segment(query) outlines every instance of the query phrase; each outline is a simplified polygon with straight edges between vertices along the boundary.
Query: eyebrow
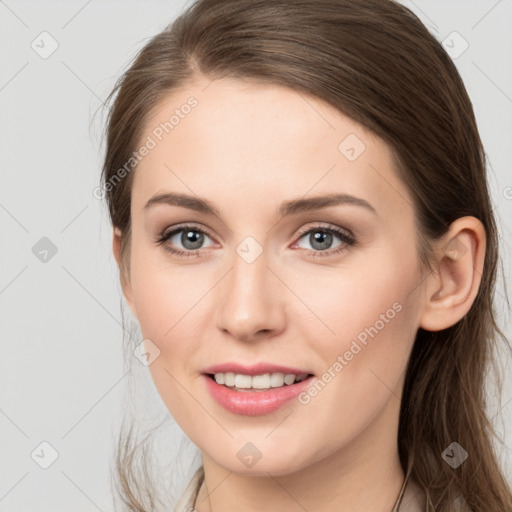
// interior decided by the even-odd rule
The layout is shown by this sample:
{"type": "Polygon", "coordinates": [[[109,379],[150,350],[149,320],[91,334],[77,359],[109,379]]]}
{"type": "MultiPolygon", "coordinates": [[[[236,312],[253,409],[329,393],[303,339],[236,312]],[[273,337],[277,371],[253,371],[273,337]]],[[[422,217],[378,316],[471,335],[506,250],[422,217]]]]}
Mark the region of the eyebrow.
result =
{"type": "MultiPolygon", "coordinates": [[[[339,205],[352,205],[362,207],[377,215],[375,208],[366,200],[347,194],[328,194],[330,195],[317,196],[306,198],[302,198],[286,201],[281,204],[278,210],[279,215],[283,217],[313,210],[339,205]]],[[[206,214],[213,215],[220,217],[220,213],[211,203],[206,200],[201,198],[179,193],[161,193],[150,198],[145,205],[143,209],[148,209],[159,204],[182,207],[206,214]]]]}

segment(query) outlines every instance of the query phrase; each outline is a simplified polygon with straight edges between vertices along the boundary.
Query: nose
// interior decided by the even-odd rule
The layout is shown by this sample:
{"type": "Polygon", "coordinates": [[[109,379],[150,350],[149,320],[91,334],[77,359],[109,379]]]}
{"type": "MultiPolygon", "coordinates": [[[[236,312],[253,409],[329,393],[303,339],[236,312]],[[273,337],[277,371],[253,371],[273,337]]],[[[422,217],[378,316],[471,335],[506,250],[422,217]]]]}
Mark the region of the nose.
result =
{"type": "Polygon", "coordinates": [[[255,261],[249,263],[236,253],[234,254],[232,268],[221,282],[219,288],[218,301],[216,305],[216,323],[218,328],[235,339],[248,342],[260,339],[274,337],[284,331],[286,323],[284,284],[276,277],[274,269],[269,270],[265,250],[255,261]]]}

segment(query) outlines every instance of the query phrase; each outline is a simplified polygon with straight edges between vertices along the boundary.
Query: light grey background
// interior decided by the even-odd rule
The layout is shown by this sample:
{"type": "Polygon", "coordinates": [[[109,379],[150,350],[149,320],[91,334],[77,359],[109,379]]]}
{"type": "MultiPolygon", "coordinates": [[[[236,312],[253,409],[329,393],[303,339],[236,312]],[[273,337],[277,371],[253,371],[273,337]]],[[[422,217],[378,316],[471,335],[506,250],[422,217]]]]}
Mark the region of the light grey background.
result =
{"type": "MultiPolygon", "coordinates": [[[[93,117],[118,77],[138,49],[177,15],[185,4],[181,1],[0,1],[0,167],[1,171],[0,208],[2,247],[0,254],[0,512],[112,511],[109,469],[113,438],[120,420],[124,393],[129,380],[123,366],[120,296],[116,266],[111,253],[111,233],[106,210],[92,194],[99,181],[102,152],[100,142],[102,116],[93,117]],[[32,248],[45,236],[54,244],[58,252],[36,256],[32,248]],[[45,440],[59,453],[58,459],[46,470],[36,463],[50,462],[51,449],[39,444],[45,440]],[[50,50],[52,44],[59,44],[55,52],[45,59],[39,55],[50,50]]],[[[440,40],[446,39],[453,48],[454,59],[472,99],[490,166],[490,182],[504,247],[503,257],[508,284],[511,280],[512,204],[512,0],[445,1],[404,1],[440,40]]],[[[505,442],[497,448],[508,477],[512,481],[512,376],[509,371],[500,404],[490,397],[490,415],[503,414],[494,420],[505,442]]],[[[505,325],[505,292],[501,278],[498,290],[501,324],[505,325]]],[[[171,420],[170,431],[173,443],[183,434],[171,420]]],[[[503,354],[503,366],[510,369],[510,358],[503,354]]],[[[140,379],[147,377],[147,369],[140,367],[140,379]]],[[[156,409],[162,406],[152,390],[156,409]]],[[[510,338],[511,328],[503,327],[510,338]]]]}

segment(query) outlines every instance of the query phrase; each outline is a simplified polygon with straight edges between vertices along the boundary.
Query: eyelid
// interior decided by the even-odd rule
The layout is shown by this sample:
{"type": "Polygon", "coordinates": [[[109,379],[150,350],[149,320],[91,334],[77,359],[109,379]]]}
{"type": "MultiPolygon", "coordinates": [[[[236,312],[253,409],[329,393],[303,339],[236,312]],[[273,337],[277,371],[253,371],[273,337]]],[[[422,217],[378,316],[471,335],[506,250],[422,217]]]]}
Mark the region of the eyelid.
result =
{"type": "MultiPolygon", "coordinates": [[[[184,230],[188,229],[193,230],[195,229],[208,235],[211,239],[215,240],[216,238],[209,229],[205,226],[192,222],[185,222],[178,224],[174,225],[165,230],[161,233],[161,237],[164,238],[168,237],[170,234],[184,230]]],[[[157,236],[160,238],[160,235],[157,236]]]]}
{"type": "Polygon", "coordinates": [[[351,231],[346,228],[323,222],[317,222],[312,225],[308,225],[301,229],[295,237],[300,238],[305,234],[315,229],[320,230],[324,230],[338,232],[338,231],[342,233],[347,237],[355,241],[355,237],[351,231]]]}

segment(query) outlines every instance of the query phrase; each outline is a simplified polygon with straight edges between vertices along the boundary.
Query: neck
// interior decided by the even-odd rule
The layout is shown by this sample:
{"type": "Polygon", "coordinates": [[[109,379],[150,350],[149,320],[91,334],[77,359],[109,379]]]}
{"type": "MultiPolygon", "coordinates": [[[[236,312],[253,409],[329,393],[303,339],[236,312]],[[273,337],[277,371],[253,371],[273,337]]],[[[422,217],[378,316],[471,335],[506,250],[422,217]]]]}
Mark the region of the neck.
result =
{"type": "Polygon", "coordinates": [[[286,474],[262,476],[253,476],[235,473],[217,464],[214,460],[202,454],[205,477],[195,504],[196,512],[219,512],[227,510],[261,511],[263,502],[265,512],[281,512],[285,510],[310,510],[360,512],[371,510],[375,512],[392,512],[404,481],[404,473],[399,460],[397,442],[398,405],[394,404],[347,445],[305,467],[286,474]],[[390,429],[390,413],[394,418],[393,425],[394,429],[390,429]]]}

